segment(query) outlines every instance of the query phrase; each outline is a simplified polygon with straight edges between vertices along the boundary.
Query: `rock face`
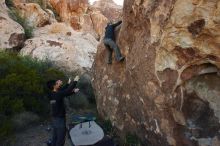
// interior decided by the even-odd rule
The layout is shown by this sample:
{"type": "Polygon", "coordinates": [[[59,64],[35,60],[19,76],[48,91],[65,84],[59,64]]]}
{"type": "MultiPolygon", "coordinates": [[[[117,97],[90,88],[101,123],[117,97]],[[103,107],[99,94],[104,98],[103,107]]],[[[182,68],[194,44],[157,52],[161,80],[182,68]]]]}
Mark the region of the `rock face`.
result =
{"type": "Polygon", "coordinates": [[[104,29],[109,19],[116,20],[116,18],[118,19],[121,13],[121,7],[116,5],[113,1],[103,1],[92,6],[89,5],[88,0],[64,0],[60,1],[54,0],[49,0],[50,3],[60,16],[62,21],[71,24],[72,28],[74,28],[74,30],[80,31],[87,32],[91,34],[97,38],[97,41],[103,35],[104,29]]]}
{"type": "Polygon", "coordinates": [[[55,24],[48,25],[44,27],[36,29],[34,33],[34,37],[26,41],[25,44],[20,53],[23,55],[29,55],[35,58],[42,59],[47,59],[63,70],[70,71],[78,71],[82,72],[91,68],[98,42],[96,41],[94,37],[89,34],[85,34],[80,32],[76,32],[69,26],[63,23],[53,23],[55,24]]]}
{"type": "Polygon", "coordinates": [[[18,3],[17,2],[16,7],[21,17],[25,19],[27,22],[29,26],[36,27],[42,27],[46,25],[51,24],[53,22],[55,22],[55,19],[52,12],[49,10],[45,11],[41,8],[39,4],[33,3],[18,3]]]}
{"type": "Polygon", "coordinates": [[[57,12],[61,18],[62,21],[69,22],[73,21],[76,17],[80,15],[85,13],[88,8],[88,0],[49,0],[49,2],[57,12]]]}
{"type": "Polygon", "coordinates": [[[20,49],[22,46],[25,40],[24,30],[21,25],[14,21],[9,17],[8,12],[9,11],[7,7],[6,6],[4,1],[1,1],[0,4],[0,37],[1,35],[0,44],[0,50],[11,49],[20,49]]]}
{"type": "Polygon", "coordinates": [[[99,46],[93,66],[93,74],[94,76],[93,85],[95,89],[99,113],[105,118],[109,118],[120,131],[122,136],[129,132],[133,132],[141,138],[144,146],[215,146],[219,145],[220,139],[220,89],[218,83],[220,79],[218,72],[220,65],[219,51],[220,33],[220,1],[216,0],[158,0],[154,1],[144,0],[126,0],[124,4],[123,15],[123,21],[117,40],[119,46],[126,59],[123,63],[113,62],[112,66],[106,63],[107,56],[105,48],[102,42],[99,46]]]}
{"type": "Polygon", "coordinates": [[[60,16],[62,21],[70,23],[72,27],[76,30],[80,30],[82,28],[80,22],[80,17],[84,15],[82,14],[85,14],[88,8],[88,0],[63,0],[59,1],[55,0],[49,0],[49,2],[59,15],[60,16]]]}
{"type": "Polygon", "coordinates": [[[103,36],[104,32],[105,29],[104,29],[108,21],[108,20],[104,15],[103,16],[101,12],[97,11],[96,11],[94,12],[93,12],[89,14],[84,14],[83,17],[81,25],[83,33],[84,32],[86,32],[92,34],[98,41],[103,36]]]}
{"type": "Polygon", "coordinates": [[[91,7],[101,11],[102,14],[110,20],[115,21],[117,21],[121,19],[122,17],[122,6],[120,6],[116,4],[115,4],[113,0],[98,0],[100,1],[95,1],[93,5],[91,7]]]}

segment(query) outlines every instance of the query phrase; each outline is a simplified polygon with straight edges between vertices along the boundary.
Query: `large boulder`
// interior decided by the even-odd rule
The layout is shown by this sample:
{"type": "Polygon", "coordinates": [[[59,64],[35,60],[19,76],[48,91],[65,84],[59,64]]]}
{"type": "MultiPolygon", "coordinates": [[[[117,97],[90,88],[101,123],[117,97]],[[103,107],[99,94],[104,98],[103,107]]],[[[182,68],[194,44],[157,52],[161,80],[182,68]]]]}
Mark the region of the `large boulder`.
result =
{"type": "Polygon", "coordinates": [[[88,5],[88,0],[64,0],[60,1],[54,0],[49,0],[49,2],[51,5],[56,11],[59,15],[62,21],[70,23],[72,27],[76,30],[80,30],[81,29],[80,20],[80,16],[82,16],[87,11],[89,4],[88,5]]]}
{"type": "Polygon", "coordinates": [[[74,30],[85,32],[89,32],[91,34],[99,40],[103,34],[105,26],[109,20],[110,19],[114,20],[118,19],[121,12],[122,7],[118,6],[112,1],[108,2],[107,1],[100,3],[102,4],[98,4],[91,6],[89,5],[88,0],[68,0],[70,1],[64,0],[60,1],[54,0],[49,0],[49,1],[52,6],[60,16],[62,21],[70,24],[74,30]],[[106,11],[103,10],[105,9],[106,11]]]}
{"type": "Polygon", "coordinates": [[[97,40],[101,40],[99,39],[103,36],[104,32],[105,29],[104,29],[107,24],[108,20],[100,11],[95,11],[89,14],[85,14],[81,17],[80,21],[81,20],[82,31],[85,32],[92,34],[97,40]]]}
{"type": "Polygon", "coordinates": [[[50,19],[52,18],[51,17],[54,17],[52,16],[51,15],[51,12],[47,12],[42,9],[39,4],[33,3],[19,3],[17,4],[16,5],[16,9],[17,9],[20,16],[25,19],[29,26],[36,27],[41,27],[51,23],[50,21],[54,21],[50,19]],[[49,13],[50,13],[50,15],[48,14],[49,13]]]}
{"type": "Polygon", "coordinates": [[[62,21],[67,22],[71,22],[74,17],[78,16],[85,13],[87,10],[89,5],[88,0],[69,0],[71,1],[65,0],[48,0],[52,7],[54,8],[61,18],[62,21]]]}
{"type": "Polygon", "coordinates": [[[106,24],[107,26],[108,20],[108,19],[98,11],[96,12],[92,12],[94,13],[90,14],[92,22],[93,22],[93,27],[96,32],[99,36],[100,37],[102,37],[104,35],[106,24]]]}
{"type": "Polygon", "coordinates": [[[0,4],[0,37],[1,35],[0,44],[0,50],[11,49],[20,49],[22,46],[25,40],[25,37],[24,30],[21,25],[11,19],[9,15],[8,16],[9,10],[5,4],[5,1],[1,1],[0,4]]]}
{"type": "Polygon", "coordinates": [[[115,4],[113,0],[98,0],[100,1],[95,1],[93,5],[91,7],[101,11],[102,14],[110,20],[115,21],[117,21],[121,19],[122,17],[122,6],[116,4],[116,2],[115,4]]]}
{"type": "Polygon", "coordinates": [[[20,53],[23,55],[29,55],[35,58],[42,59],[42,60],[47,59],[63,70],[69,71],[71,72],[78,71],[82,72],[91,68],[94,59],[94,55],[96,52],[97,45],[98,43],[94,37],[89,34],[74,31],[71,27],[63,23],[53,23],[55,24],[48,25],[44,27],[36,29],[34,32],[34,37],[26,41],[24,47],[22,48],[20,53]]]}
{"type": "Polygon", "coordinates": [[[219,142],[220,118],[220,89],[218,83],[220,79],[218,75],[220,64],[219,38],[220,34],[220,17],[219,13],[220,7],[220,1],[216,0],[209,1],[205,0],[163,0],[157,1],[141,0],[126,0],[124,4],[123,15],[123,22],[117,40],[118,44],[126,58],[124,62],[115,62],[111,65],[106,63],[107,56],[105,46],[101,43],[98,48],[93,67],[93,86],[95,90],[98,112],[105,118],[109,118],[120,132],[122,136],[128,133],[133,133],[139,136],[145,145],[156,146],[217,146],[219,142]]]}

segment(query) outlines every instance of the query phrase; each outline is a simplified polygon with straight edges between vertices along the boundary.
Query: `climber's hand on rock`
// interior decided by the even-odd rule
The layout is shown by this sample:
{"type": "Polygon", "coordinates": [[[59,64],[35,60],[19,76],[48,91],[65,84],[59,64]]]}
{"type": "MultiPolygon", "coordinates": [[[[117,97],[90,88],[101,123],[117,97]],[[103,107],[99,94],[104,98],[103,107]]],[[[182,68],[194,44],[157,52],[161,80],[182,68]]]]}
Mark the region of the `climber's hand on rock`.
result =
{"type": "Polygon", "coordinates": [[[74,81],[78,81],[79,80],[79,76],[76,76],[74,79],[74,81]]]}

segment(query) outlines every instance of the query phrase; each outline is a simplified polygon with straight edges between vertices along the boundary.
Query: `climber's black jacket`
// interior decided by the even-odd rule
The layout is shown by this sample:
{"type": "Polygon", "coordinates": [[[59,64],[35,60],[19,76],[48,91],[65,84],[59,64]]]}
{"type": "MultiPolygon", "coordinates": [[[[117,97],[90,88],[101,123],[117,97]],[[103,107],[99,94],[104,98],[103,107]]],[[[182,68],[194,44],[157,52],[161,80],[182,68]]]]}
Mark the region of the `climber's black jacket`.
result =
{"type": "Polygon", "coordinates": [[[115,40],[114,32],[114,28],[121,24],[123,22],[121,21],[118,22],[114,24],[108,24],[105,28],[105,34],[104,39],[110,39],[115,40]]]}

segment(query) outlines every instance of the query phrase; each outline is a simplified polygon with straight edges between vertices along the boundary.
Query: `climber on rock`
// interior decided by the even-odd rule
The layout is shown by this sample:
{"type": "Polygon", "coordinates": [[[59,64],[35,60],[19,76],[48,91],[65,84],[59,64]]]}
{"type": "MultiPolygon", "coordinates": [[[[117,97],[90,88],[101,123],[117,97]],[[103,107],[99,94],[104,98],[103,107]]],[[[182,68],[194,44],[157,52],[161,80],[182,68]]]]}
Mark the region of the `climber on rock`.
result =
{"type": "Polygon", "coordinates": [[[121,21],[116,22],[118,23],[112,24],[112,22],[109,22],[105,28],[105,32],[104,41],[103,39],[104,44],[106,47],[108,51],[108,62],[106,63],[111,64],[112,62],[112,53],[114,49],[114,51],[116,60],[119,61],[123,61],[125,57],[121,55],[120,49],[119,48],[115,42],[115,38],[114,29],[123,22],[121,21]]]}
{"type": "Polygon", "coordinates": [[[66,133],[66,125],[65,114],[64,97],[69,96],[73,94],[78,92],[79,90],[80,89],[76,88],[77,80],[78,82],[79,78],[77,75],[72,83],[70,79],[69,80],[67,85],[65,85],[62,89],[61,87],[63,83],[61,80],[51,80],[47,82],[47,85],[50,91],[49,96],[51,106],[52,114],[52,122],[53,132],[52,143],[47,145],[54,146],[64,146],[66,133]]]}

